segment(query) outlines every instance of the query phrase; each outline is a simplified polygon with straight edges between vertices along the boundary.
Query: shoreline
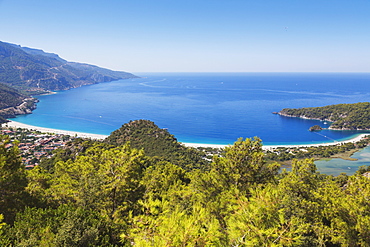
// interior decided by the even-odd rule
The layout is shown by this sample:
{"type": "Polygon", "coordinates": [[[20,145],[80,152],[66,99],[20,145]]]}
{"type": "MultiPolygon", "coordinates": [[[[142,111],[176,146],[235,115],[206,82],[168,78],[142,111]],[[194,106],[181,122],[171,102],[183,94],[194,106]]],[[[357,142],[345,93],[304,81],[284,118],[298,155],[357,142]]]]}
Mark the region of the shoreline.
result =
{"type": "Polygon", "coordinates": [[[1,124],[2,127],[9,127],[26,129],[39,131],[45,133],[50,133],[66,135],[75,136],[83,138],[89,138],[91,139],[102,140],[109,136],[107,135],[96,134],[80,132],[63,130],[55,129],[48,128],[30,125],[14,121],[8,119],[9,122],[1,124]]]}
{"type": "MultiPolygon", "coordinates": [[[[333,142],[327,143],[304,144],[292,144],[272,145],[263,145],[262,148],[264,150],[270,150],[278,148],[297,148],[310,147],[329,146],[333,146],[341,144],[350,143],[350,142],[354,143],[359,141],[365,137],[370,135],[370,133],[368,134],[360,134],[355,137],[351,138],[347,140],[333,142]]],[[[214,144],[210,144],[190,143],[181,143],[184,145],[188,147],[198,148],[199,147],[208,148],[206,147],[215,148],[223,148],[231,145],[214,144]]]]}
{"type": "Polygon", "coordinates": [[[370,134],[361,134],[349,139],[341,141],[338,141],[326,143],[305,144],[279,145],[264,145],[263,148],[265,150],[269,150],[281,147],[284,148],[291,148],[306,147],[310,147],[329,146],[333,146],[348,143],[355,143],[361,140],[366,136],[369,136],[370,134]]]}
{"type": "MultiPolygon", "coordinates": [[[[95,134],[82,132],[62,130],[42,127],[25,124],[11,120],[9,122],[1,125],[2,127],[4,126],[16,128],[20,128],[34,130],[39,131],[45,133],[50,133],[67,135],[80,137],[83,138],[89,138],[99,140],[105,139],[108,135],[95,134]]],[[[342,144],[352,142],[357,142],[366,136],[370,135],[370,134],[360,134],[353,138],[346,140],[334,142],[326,143],[304,144],[294,144],[288,145],[290,144],[284,145],[286,144],[278,145],[263,145],[262,148],[264,150],[270,150],[278,148],[290,148],[307,147],[330,146],[342,144]]],[[[207,148],[224,148],[233,144],[226,145],[220,144],[211,144],[193,143],[179,142],[183,145],[187,147],[191,147],[196,148],[200,147],[207,148]]]]}

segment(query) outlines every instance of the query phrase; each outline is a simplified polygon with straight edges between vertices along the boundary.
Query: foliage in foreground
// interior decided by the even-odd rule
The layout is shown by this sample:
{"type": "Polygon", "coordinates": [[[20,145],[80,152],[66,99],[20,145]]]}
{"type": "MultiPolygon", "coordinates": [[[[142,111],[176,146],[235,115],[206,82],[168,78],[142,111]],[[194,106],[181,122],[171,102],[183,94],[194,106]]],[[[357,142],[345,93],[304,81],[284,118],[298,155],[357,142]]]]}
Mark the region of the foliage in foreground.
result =
{"type": "Polygon", "coordinates": [[[223,155],[214,157],[208,170],[195,169],[188,171],[165,160],[148,158],[143,151],[135,149],[126,144],[116,147],[94,143],[85,146],[83,152],[65,152],[69,158],[60,157],[48,164],[26,172],[17,156],[17,147],[5,148],[10,141],[3,136],[0,143],[0,211],[5,220],[0,225],[0,246],[231,246],[370,246],[370,179],[360,173],[368,169],[363,168],[353,176],[340,175],[336,178],[318,173],[312,159],[293,161],[291,172],[278,173],[279,167],[276,163],[267,164],[264,159],[261,142],[258,138],[239,140],[232,146],[228,147],[223,155]]]}

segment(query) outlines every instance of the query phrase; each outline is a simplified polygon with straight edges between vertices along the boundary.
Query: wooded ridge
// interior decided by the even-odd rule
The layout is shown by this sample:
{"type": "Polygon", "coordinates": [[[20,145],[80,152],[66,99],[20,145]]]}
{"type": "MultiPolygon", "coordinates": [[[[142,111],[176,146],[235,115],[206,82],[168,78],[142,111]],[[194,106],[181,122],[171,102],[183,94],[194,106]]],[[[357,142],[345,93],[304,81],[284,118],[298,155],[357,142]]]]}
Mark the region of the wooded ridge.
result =
{"type": "Polygon", "coordinates": [[[277,113],[282,116],[291,117],[296,117],[315,120],[320,120],[324,121],[333,122],[328,129],[339,130],[370,130],[370,102],[360,102],[362,103],[348,104],[339,104],[320,107],[298,108],[296,109],[286,108],[277,113]]]}

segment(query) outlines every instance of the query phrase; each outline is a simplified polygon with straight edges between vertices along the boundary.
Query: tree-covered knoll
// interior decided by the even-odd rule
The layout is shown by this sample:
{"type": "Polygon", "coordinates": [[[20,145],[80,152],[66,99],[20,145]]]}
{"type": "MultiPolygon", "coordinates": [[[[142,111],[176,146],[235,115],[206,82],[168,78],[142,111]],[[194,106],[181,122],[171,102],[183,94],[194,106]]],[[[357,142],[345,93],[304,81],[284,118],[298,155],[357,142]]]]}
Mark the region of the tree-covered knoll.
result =
{"type": "Polygon", "coordinates": [[[105,142],[108,144],[118,146],[129,142],[132,147],[145,150],[146,155],[168,161],[181,167],[186,169],[199,168],[206,168],[208,162],[204,158],[205,154],[193,148],[186,147],[179,143],[176,138],[165,129],[161,129],[151,121],[147,120],[135,120],[125,124],[120,128],[111,133],[111,135],[106,138],[105,142]]]}
{"type": "Polygon", "coordinates": [[[286,108],[280,111],[279,114],[284,116],[295,117],[299,117],[311,119],[315,119],[333,122],[330,127],[330,129],[351,130],[370,130],[370,102],[361,102],[363,103],[347,104],[342,104],[332,105],[321,107],[315,107],[292,109],[286,108]]]}
{"type": "Polygon", "coordinates": [[[7,246],[285,246],[370,246],[370,206],[368,202],[370,191],[369,167],[363,167],[353,176],[342,175],[334,177],[318,173],[312,159],[293,160],[292,170],[279,173],[279,165],[275,163],[266,163],[260,139],[240,139],[232,146],[226,148],[222,154],[215,155],[207,170],[194,168],[186,170],[164,159],[155,159],[147,156],[144,149],[135,149],[127,143],[115,146],[102,143],[77,139],[66,148],[58,152],[54,159],[31,170],[25,170],[20,160],[16,143],[11,147],[8,137],[1,137],[0,146],[0,246],[7,246]]]}

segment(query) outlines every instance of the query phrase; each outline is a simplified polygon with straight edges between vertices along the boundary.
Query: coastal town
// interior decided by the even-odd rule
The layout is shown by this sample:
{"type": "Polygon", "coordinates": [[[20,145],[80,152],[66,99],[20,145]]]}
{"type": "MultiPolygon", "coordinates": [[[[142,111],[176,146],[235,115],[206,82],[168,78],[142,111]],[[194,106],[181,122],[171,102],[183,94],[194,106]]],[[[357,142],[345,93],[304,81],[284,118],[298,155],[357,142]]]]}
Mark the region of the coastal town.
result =
{"type": "Polygon", "coordinates": [[[45,133],[38,131],[19,128],[7,127],[1,127],[1,134],[9,136],[11,143],[7,144],[5,148],[8,148],[12,146],[14,142],[18,142],[18,147],[22,160],[25,165],[26,169],[30,169],[39,164],[40,160],[43,158],[52,156],[52,152],[56,149],[64,146],[75,137],[68,135],[45,133]]]}

